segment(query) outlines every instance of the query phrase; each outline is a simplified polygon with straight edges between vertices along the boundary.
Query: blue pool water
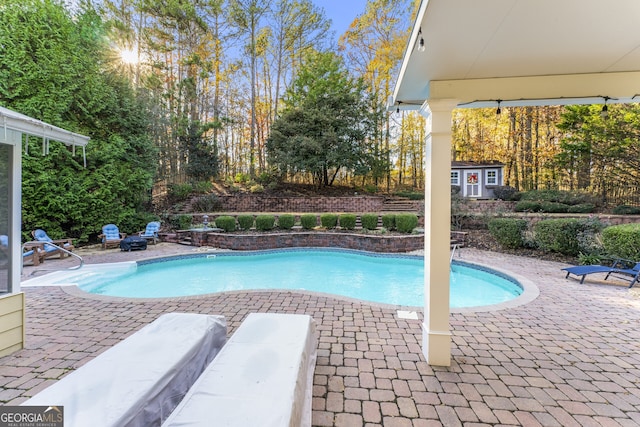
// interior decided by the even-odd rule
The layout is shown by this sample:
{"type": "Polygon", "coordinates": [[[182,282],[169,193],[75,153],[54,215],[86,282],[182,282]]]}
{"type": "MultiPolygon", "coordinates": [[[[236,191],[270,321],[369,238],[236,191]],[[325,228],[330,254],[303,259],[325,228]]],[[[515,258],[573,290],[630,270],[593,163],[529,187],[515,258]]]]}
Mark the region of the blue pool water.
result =
{"type": "MultiPolygon", "coordinates": [[[[138,298],[175,297],[229,291],[268,289],[306,290],[340,295],[367,301],[406,306],[424,306],[424,263],[422,257],[410,256],[383,256],[350,251],[322,250],[279,250],[253,253],[230,253],[144,262],[139,262],[137,268],[113,273],[101,272],[85,276],[76,284],[86,292],[105,295],[138,298]]],[[[515,298],[522,293],[522,288],[514,281],[500,275],[464,264],[453,262],[451,277],[451,307],[456,308],[495,304],[515,298]]]]}

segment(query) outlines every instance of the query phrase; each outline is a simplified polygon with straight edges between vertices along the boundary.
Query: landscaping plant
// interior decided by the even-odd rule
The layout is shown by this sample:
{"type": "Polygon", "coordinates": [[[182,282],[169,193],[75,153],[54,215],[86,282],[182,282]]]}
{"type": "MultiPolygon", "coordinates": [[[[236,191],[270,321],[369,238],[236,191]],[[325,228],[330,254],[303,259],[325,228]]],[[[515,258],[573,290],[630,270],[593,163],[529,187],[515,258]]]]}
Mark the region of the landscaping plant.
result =
{"type": "Polygon", "coordinates": [[[342,229],[350,230],[354,230],[355,229],[356,221],[356,215],[354,214],[350,214],[347,213],[339,215],[339,224],[342,229]]]}
{"type": "Polygon", "coordinates": [[[255,220],[256,229],[260,231],[267,231],[272,230],[275,226],[275,215],[270,215],[265,214],[261,215],[258,215],[255,220]]]}
{"type": "Polygon", "coordinates": [[[278,216],[278,227],[282,229],[288,230],[292,229],[295,224],[295,216],[291,214],[283,214],[278,216]]]}
{"type": "Polygon", "coordinates": [[[515,249],[524,247],[525,242],[524,235],[527,228],[527,221],[522,219],[512,218],[493,218],[488,223],[488,228],[490,233],[503,248],[515,249]]]}
{"type": "Polygon", "coordinates": [[[377,229],[378,223],[378,214],[368,213],[361,215],[361,220],[362,228],[366,230],[373,230],[377,229]]]}
{"type": "Polygon", "coordinates": [[[242,214],[237,216],[237,220],[239,228],[242,230],[249,230],[253,227],[254,223],[254,216],[249,214],[242,214]]]}
{"type": "Polygon", "coordinates": [[[336,228],[338,219],[338,215],[331,213],[324,213],[320,215],[320,220],[321,226],[328,229],[332,229],[336,228]]]}
{"type": "Polygon", "coordinates": [[[317,215],[313,214],[302,214],[300,218],[302,228],[306,230],[310,230],[316,227],[317,223],[317,215]]]}

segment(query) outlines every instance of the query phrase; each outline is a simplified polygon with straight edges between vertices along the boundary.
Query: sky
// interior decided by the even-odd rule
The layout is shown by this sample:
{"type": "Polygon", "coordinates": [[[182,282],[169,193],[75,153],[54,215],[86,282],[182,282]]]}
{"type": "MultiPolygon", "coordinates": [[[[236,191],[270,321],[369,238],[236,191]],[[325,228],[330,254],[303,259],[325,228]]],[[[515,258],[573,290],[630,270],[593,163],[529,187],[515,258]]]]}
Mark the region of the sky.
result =
{"type": "Polygon", "coordinates": [[[313,3],[320,7],[324,8],[326,17],[332,20],[332,29],[335,31],[336,39],[340,37],[347,29],[356,16],[363,14],[366,6],[367,0],[313,0],[313,3]]]}

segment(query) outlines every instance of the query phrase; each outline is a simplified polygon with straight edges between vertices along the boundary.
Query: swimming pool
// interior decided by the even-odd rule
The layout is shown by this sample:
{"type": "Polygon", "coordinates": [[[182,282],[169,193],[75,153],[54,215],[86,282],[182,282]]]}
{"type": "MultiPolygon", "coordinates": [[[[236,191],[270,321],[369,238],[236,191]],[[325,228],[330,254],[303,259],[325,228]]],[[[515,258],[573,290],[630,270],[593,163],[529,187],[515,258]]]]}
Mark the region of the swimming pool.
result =
{"type": "MultiPolygon", "coordinates": [[[[307,249],[287,250],[244,252],[234,252],[175,257],[141,261],[125,268],[80,273],[72,279],[67,278],[58,284],[74,284],[84,291],[96,294],[134,298],[176,297],[220,292],[262,289],[303,290],[334,294],[372,302],[406,306],[424,306],[424,262],[422,256],[396,255],[383,255],[347,250],[307,249]]],[[[473,307],[501,303],[515,298],[522,293],[523,288],[517,281],[501,273],[469,264],[453,261],[451,277],[451,307],[473,307]]]]}

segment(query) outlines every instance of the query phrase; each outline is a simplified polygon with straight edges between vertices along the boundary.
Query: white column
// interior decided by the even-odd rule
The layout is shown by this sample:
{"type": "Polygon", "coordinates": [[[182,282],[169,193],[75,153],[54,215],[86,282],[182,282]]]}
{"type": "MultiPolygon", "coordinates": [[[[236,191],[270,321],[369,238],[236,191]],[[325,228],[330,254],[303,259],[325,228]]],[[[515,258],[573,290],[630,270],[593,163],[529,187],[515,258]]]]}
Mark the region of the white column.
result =
{"type": "Polygon", "coordinates": [[[421,111],[427,118],[427,131],[425,155],[425,257],[425,307],[423,329],[423,352],[428,364],[440,366],[451,366],[451,336],[449,320],[450,310],[450,222],[451,202],[450,183],[451,161],[451,134],[452,110],[458,105],[456,100],[440,100],[426,102],[421,111]]]}

